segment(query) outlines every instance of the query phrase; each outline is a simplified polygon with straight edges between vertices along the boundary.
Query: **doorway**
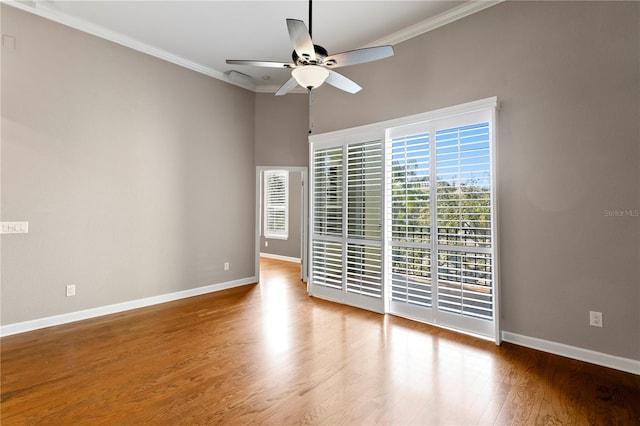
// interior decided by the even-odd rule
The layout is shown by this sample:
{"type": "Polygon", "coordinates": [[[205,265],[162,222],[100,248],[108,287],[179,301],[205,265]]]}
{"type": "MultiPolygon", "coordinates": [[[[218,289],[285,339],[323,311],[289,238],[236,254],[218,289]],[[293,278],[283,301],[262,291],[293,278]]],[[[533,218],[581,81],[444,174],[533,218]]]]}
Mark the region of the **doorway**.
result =
{"type": "Polygon", "coordinates": [[[300,263],[300,277],[304,282],[308,282],[308,244],[308,191],[307,187],[308,173],[308,167],[268,166],[257,166],[256,171],[256,213],[255,268],[258,278],[260,273],[260,257],[264,257],[300,263]],[[278,228],[274,233],[274,227],[278,228]]]}

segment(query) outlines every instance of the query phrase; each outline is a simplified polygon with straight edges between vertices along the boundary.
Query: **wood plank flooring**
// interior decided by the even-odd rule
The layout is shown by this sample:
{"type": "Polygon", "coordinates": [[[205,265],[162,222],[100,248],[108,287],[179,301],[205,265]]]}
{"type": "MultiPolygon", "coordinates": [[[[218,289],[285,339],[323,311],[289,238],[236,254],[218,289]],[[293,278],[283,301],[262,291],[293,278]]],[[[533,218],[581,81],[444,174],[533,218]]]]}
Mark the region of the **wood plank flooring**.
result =
{"type": "Polygon", "coordinates": [[[508,344],[497,348],[493,343],[391,316],[384,316],[308,297],[304,285],[299,279],[299,265],[264,258],[261,283],[118,314],[2,338],[0,424],[100,425],[319,424],[397,424],[640,425],[640,377],[508,344]]]}

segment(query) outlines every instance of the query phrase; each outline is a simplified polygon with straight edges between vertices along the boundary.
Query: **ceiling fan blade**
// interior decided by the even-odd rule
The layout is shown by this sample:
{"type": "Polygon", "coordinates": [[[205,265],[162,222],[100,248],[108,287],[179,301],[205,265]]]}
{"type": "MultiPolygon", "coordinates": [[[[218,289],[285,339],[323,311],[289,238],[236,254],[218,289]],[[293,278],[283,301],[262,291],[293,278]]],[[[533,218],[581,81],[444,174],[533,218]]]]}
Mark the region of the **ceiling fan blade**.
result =
{"type": "Polygon", "coordinates": [[[226,64],[244,65],[260,67],[277,68],[293,68],[295,65],[291,63],[287,63],[271,61],[249,60],[226,60],[226,64]]]}
{"type": "Polygon", "coordinates": [[[329,56],[325,60],[325,65],[334,68],[359,64],[373,61],[389,57],[394,55],[393,46],[376,46],[378,47],[373,47],[354,50],[344,52],[329,56]]]}
{"type": "Polygon", "coordinates": [[[294,19],[286,19],[287,25],[290,38],[295,51],[299,57],[312,61],[316,61],[315,49],[311,37],[307,28],[303,21],[294,19]]]}
{"type": "Polygon", "coordinates": [[[325,81],[327,83],[337,88],[352,94],[359,92],[362,88],[357,84],[351,80],[344,76],[334,71],[329,70],[329,75],[325,81]]]}
{"type": "Polygon", "coordinates": [[[283,84],[275,94],[277,96],[285,95],[286,94],[296,87],[298,84],[295,78],[291,77],[288,81],[283,84]]]}

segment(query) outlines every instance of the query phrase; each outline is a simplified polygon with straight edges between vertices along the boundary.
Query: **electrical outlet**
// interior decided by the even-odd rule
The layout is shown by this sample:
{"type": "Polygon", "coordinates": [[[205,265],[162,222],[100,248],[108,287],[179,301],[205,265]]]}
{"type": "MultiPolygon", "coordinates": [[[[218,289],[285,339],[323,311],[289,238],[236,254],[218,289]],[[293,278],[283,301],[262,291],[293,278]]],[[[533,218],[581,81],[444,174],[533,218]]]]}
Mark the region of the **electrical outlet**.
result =
{"type": "Polygon", "coordinates": [[[229,270],[230,267],[229,262],[225,262],[224,265],[224,269],[225,271],[229,270]]]}
{"type": "Polygon", "coordinates": [[[268,241],[265,241],[265,247],[268,247],[268,241]]]}
{"type": "Polygon", "coordinates": [[[4,34],[2,36],[2,47],[13,50],[17,49],[16,48],[16,38],[10,35],[4,34]]]}
{"type": "Polygon", "coordinates": [[[590,326],[599,327],[603,327],[603,316],[601,312],[590,311],[590,326]]]}
{"type": "Polygon", "coordinates": [[[66,288],[66,295],[67,297],[71,297],[76,295],[76,285],[67,285],[66,288]]]}

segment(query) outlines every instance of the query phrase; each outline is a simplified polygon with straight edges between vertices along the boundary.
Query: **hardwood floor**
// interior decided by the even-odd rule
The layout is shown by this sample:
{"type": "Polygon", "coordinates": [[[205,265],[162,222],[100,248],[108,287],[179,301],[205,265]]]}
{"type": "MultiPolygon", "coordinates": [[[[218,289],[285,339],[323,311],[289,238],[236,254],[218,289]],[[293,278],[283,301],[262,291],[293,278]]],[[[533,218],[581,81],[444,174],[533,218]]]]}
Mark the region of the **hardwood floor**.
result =
{"type": "Polygon", "coordinates": [[[87,424],[194,424],[412,424],[627,425],[640,424],[640,377],[508,344],[497,348],[493,343],[391,316],[384,316],[308,297],[300,279],[298,265],[264,258],[261,283],[128,312],[7,337],[1,339],[1,425],[22,424],[82,425],[87,424]]]}

